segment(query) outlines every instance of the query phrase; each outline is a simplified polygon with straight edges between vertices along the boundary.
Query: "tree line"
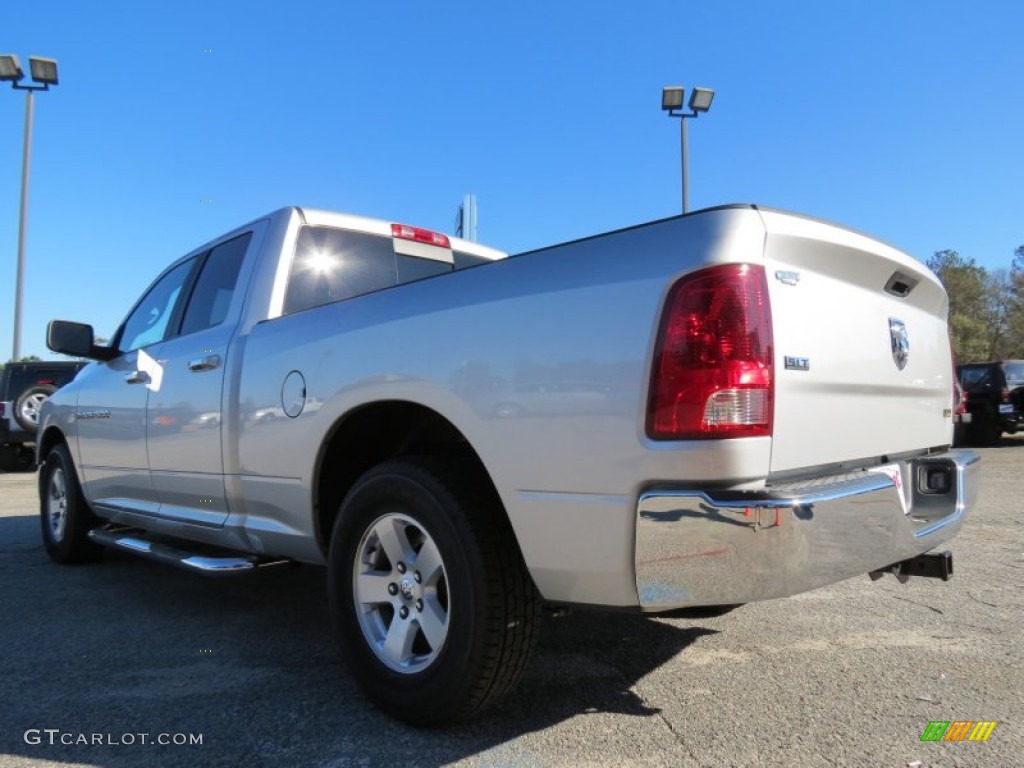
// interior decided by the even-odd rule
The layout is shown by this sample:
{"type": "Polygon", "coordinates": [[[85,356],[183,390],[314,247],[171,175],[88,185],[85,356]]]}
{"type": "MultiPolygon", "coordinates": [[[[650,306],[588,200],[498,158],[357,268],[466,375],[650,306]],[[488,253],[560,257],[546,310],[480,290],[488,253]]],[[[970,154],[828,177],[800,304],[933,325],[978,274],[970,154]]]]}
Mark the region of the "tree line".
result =
{"type": "Polygon", "coordinates": [[[1016,248],[1010,268],[988,270],[969,257],[965,257],[955,250],[936,251],[926,264],[937,275],[949,294],[949,329],[955,357],[958,363],[1010,359],[1024,359],[1024,244],[1016,248]]]}

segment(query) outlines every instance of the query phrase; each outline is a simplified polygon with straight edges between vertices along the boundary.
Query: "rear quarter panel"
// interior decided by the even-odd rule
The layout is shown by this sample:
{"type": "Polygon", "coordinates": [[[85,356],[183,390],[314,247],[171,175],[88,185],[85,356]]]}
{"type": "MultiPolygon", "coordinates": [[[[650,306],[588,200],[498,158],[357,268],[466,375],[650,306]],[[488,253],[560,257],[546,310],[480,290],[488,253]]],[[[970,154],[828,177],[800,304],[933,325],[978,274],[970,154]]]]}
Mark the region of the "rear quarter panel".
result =
{"type": "Polygon", "coordinates": [[[321,441],[347,412],[369,402],[399,400],[420,403],[442,414],[466,436],[490,472],[539,588],[547,598],[628,605],[637,603],[632,574],[633,531],[636,497],[651,482],[730,484],[759,483],[768,469],[769,439],[691,443],[654,443],[644,436],[649,364],[663,300],[674,279],[704,264],[762,260],[764,227],[752,209],[726,209],[672,220],[528,254],[260,323],[243,337],[243,369],[238,386],[238,471],[257,538],[265,530],[271,548],[274,526],[298,532],[311,528],[313,473],[321,441]],[[307,384],[307,408],[294,420],[283,414],[281,388],[290,371],[301,371],[307,384]]]}

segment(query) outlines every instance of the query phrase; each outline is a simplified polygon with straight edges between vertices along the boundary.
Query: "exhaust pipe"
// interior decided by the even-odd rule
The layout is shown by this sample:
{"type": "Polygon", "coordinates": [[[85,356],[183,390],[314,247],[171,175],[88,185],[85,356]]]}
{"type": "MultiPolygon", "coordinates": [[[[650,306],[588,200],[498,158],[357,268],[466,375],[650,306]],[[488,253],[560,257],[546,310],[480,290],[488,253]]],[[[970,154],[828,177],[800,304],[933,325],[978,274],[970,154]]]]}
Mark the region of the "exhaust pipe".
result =
{"type": "Polygon", "coordinates": [[[903,584],[912,576],[931,578],[938,578],[944,581],[949,581],[953,574],[953,557],[951,551],[947,550],[940,553],[925,553],[917,556],[868,573],[872,580],[880,579],[885,573],[892,573],[903,584]]]}

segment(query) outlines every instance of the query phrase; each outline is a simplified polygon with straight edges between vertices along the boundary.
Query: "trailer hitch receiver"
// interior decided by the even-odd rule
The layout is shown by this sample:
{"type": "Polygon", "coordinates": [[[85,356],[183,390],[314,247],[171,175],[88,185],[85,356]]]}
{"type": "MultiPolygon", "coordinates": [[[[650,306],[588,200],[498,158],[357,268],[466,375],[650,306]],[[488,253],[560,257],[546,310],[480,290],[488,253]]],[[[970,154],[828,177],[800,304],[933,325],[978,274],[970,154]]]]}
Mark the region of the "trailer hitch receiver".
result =
{"type": "Polygon", "coordinates": [[[905,583],[911,576],[942,579],[944,581],[950,580],[953,574],[953,559],[951,551],[947,550],[940,553],[925,553],[917,556],[868,573],[872,580],[880,579],[885,573],[893,573],[901,583],[905,583]]]}

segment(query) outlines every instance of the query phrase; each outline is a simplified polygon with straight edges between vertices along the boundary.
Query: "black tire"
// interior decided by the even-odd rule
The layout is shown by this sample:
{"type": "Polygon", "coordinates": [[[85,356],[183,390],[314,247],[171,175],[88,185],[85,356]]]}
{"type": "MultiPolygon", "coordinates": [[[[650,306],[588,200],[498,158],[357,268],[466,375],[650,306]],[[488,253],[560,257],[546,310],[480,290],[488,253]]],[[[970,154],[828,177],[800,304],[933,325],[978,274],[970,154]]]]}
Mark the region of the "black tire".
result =
{"type": "Polygon", "coordinates": [[[101,523],[89,507],[82,493],[69,452],[65,444],[59,443],[51,449],[43,463],[39,474],[40,514],[43,542],[48,554],[56,563],[73,564],[88,562],[96,559],[102,554],[103,548],[88,538],[88,532],[101,523]]]}
{"type": "Polygon", "coordinates": [[[14,418],[22,429],[33,434],[37,432],[39,423],[39,407],[58,389],[55,385],[37,384],[27,389],[21,393],[15,402],[14,409],[14,418]]]}
{"type": "Polygon", "coordinates": [[[972,413],[972,421],[966,427],[965,443],[974,446],[992,446],[1000,440],[1002,431],[998,417],[990,410],[979,410],[972,413]]]}
{"type": "Polygon", "coordinates": [[[10,472],[23,472],[35,468],[35,457],[34,450],[22,444],[8,444],[0,446],[0,469],[10,472]]]}
{"type": "Polygon", "coordinates": [[[974,426],[975,428],[975,443],[982,446],[992,446],[996,444],[1000,441],[1002,434],[1002,430],[998,415],[990,412],[985,412],[974,426]]]}
{"type": "Polygon", "coordinates": [[[343,501],[330,541],[328,575],[332,614],[347,664],[360,688],[380,709],[412,725],[437,725],[469,718],[491,706],[516,685],[528,662],[540,626],[540,602],[498,498],[471,465],[424,459],[387,460],[361,477],[343,501]],[[406,639],[389,649],[385,641],[392,631],[406,639]],[[396,544],[405,552],[401,559],[389,556],[386,550],[396,544]],[[388,530],[398,532],[390,545],[382,540],[388,530]],[[374,578],[379,591],[365,589],[363,585],[374,578]],[[435,642],[423,628],[432,623],[435,642]],[[443,615],[443,631],[437,628],[443,615]]]}

